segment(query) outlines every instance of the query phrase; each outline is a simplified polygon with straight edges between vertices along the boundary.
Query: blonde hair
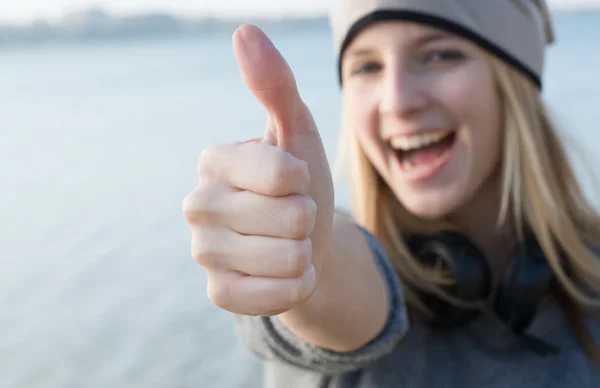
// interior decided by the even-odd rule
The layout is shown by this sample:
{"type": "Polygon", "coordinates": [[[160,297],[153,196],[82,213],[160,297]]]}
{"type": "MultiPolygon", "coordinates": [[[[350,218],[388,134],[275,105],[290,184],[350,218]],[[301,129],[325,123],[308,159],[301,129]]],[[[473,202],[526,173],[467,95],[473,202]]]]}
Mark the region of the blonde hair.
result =
{"type": "MultiPolygon", "coordinates": [[[[521,239],[526,228],[535,235],[556,277],[556,293],[566,316],[582,345],[600,367],[600,355],[583,323],[584,311],[597,311],[600,304],[600,258],[588,248],[590,244],[600,243],[600,216],[587,200],[578,182],[563,144],[536,87],[519,72],[492,55],[487,56],[503,106],[504,115],[503,154],[501,164],[501,211],[498,218],[499,223],[510,223],[521,239]]],[[[407,211],[377,172],[363,151],[346,115],[342,114],[341,156],[349,156],[349,172],[351,213],[355,220],[378,238],[395,266],[403,285],[409,307],[428,313],[427,309],[419,299],[418,294],[423,292],[437,295],[455,304],[462,303],[441,292],[441,287],[449,282],[445,275],[423,267],[410,253],[402,236],[403,232],[425,233],[445,229],[453,229],[453,225],[443,220],[433,222],[422,220],[407,211]]]]}

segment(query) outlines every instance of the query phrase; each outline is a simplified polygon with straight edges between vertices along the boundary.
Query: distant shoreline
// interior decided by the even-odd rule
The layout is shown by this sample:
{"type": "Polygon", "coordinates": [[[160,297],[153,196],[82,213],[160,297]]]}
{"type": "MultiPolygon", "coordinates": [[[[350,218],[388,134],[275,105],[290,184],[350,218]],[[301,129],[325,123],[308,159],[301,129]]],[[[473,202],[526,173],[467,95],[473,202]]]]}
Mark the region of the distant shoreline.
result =
{"type": "Polygon", "coordinates": [[[114,16],[101,9],[90,9],[85,11],[69,15],[59,22],[55,23],[44,21],[37,21],[28,25],[20,26],[0,25],[0,45],[13,44],[31,44],[61,41],[80,41],[143,37],[148,36],[170,36],[211,35],[217,33],[232,33],[241,23],[253,23],[269,29],[288,29],[326,27],[328,23],[327,16],[287,17],[279,19],[267,18],[221,19],[212,17],[200,18],[185,18],[166,13],[155,12],[128,16],[114,16]]]}
{"type": "MultiPolygon", "coordinates": [[[[316,16],[284,17],[280,19],[266,18],[247,18],[227,19],[212,17],[187,18],[163,12],[155,12],[124,16],[115,16],[100,8],[92,8],[81,12],[70,14],[58,22],[37,21],[27,25],[20,26],[0,25],[0,47],[4,45],[24,45],[56,42],[91,41],[149,37],[190,36],[206,36],[221,33],[232,33],[241,23],[254,23],[266,29],[278,31],[323,28],[328,28],[328,20],[326,15],[316,16]]],[[[575,9],[554,10],[553,14],[567,14],[589,12],[600,13],[600,7],[591,7],[586,9],[581,8],[575,9]]]]}

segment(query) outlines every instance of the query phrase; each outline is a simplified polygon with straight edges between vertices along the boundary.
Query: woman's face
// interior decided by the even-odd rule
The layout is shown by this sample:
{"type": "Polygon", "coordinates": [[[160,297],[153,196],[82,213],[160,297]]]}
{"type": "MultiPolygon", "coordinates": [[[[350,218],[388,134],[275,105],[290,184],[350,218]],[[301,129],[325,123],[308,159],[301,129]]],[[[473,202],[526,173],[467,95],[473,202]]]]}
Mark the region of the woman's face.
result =
{"type": "Polygon", "coordinates": [[[499,165],[501,146],[501,105],[484,52],[469,41],[440,30],[409,22],[386,22],[372,25],[358,35],[345,52],[342,68],[344,87],[343,94],[345,111],[368,158],[402,203],[410,212],[425,218],[438,218],[447,216],[469,203],[499,165]]]}

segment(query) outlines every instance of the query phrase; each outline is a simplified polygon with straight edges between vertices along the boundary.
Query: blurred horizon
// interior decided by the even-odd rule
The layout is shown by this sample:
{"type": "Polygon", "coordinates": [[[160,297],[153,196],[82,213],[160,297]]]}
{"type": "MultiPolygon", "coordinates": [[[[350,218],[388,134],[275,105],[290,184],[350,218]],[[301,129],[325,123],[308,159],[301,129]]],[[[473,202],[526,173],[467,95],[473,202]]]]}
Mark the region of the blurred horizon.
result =
{"type": "MultiPolygon", "coordinates": [[[[317,17],[325,15],[331,0],[313,0],[291,1],[282,2],[278,0],[254,0],[250,2],[243,0],[198,1],[184,0],[31,0],[24,4],[13,2],[0,3],[0,24],[21,26],[43,21],[52,23],[61,21],[65,17],[92,9],[101,9],[113,15],[122,16],[128,16],[155,12],[166,13],[179,17],[214,17],[222,19],[255,17],[276,18],[290,16],[317,17]]],[[[547,0],[552,12],[592,8],[600,8],[600,0],[547,0]]]]}
{"type": "MultiPolygon", "coordinates": [[[[103,7],[92,7],[68,13],[59,20],[38,20],[28,24],[7,24],[0,21],[0,43],[3,47],[75,42],[85,43],[95,41],[156,38],[160,37],[169,38],[192,36],[204,38],[214,34],[232,34],[239,25],[245,23],[256,24],[266,31],[276,34],[295,31],[299,29],[329,29],[329,21],[326,13],[314,12],[281,13],[275,18],[276,14],[264,14],[256,13],[244,16],[232,14],[225,16],[210,14],[200,14],[178,15],[175,11],[163,10],[148,10],[130,14],[115,12],[103,7]]],[[[598,2],[596,7],[589,3],[584,7],[575,7],[573,2],[570,7],[552,11],[555,20],[565,14],[580,15],[584,18],[600,18],[600,0],[592,0],[598,2]]],[[[305,5],[311,5],[310,0],[305,5]]],[[[260,0],[264,2],[271,0],[260,0]]]]}

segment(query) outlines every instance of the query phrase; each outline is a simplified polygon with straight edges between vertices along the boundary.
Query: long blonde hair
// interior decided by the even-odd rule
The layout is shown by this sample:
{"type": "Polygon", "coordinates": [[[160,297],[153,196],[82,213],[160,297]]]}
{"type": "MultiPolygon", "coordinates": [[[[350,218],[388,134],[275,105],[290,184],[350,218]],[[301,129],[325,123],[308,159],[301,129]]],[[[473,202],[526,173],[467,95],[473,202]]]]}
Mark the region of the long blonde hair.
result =
{"type": "MultiPolygon", "coordinates": [[[[600,243],[600,215],[587,200],[577,179],[563,143],[537,88],[520,73],[492,55],[487,56],[503,106],[504,117],[503,154],[501,164],[501,211],[497,218],[499,223],[510,222],[521,238],[526,227],[536,236],[555,275],[557,294],[572,328],[590,356],[600,365],[600,354],[589,340],[590,336],[583,323],[583,312],[597,311],[600,306],[600,259],[588,246],[600,243]]],[[[407,211],[371,164],[361,147],[346,115],[342,112],[342,128],[341,155],[349,156],[349,173],[351,212],[354,219],[378,238],[387,252],[401,279],[409,306],[427,313],[427,309],[418,298],[418,294],[423,292],[435,294],[454,303],[460,303],[442,292],[441,286],[448,283],[444,275],[423,267],[410,253],[402,237],[402,232],[431,232],[442,229],[454,229],[452,225],[443,220],[432,222],[422,220],[407,211]]]]}

